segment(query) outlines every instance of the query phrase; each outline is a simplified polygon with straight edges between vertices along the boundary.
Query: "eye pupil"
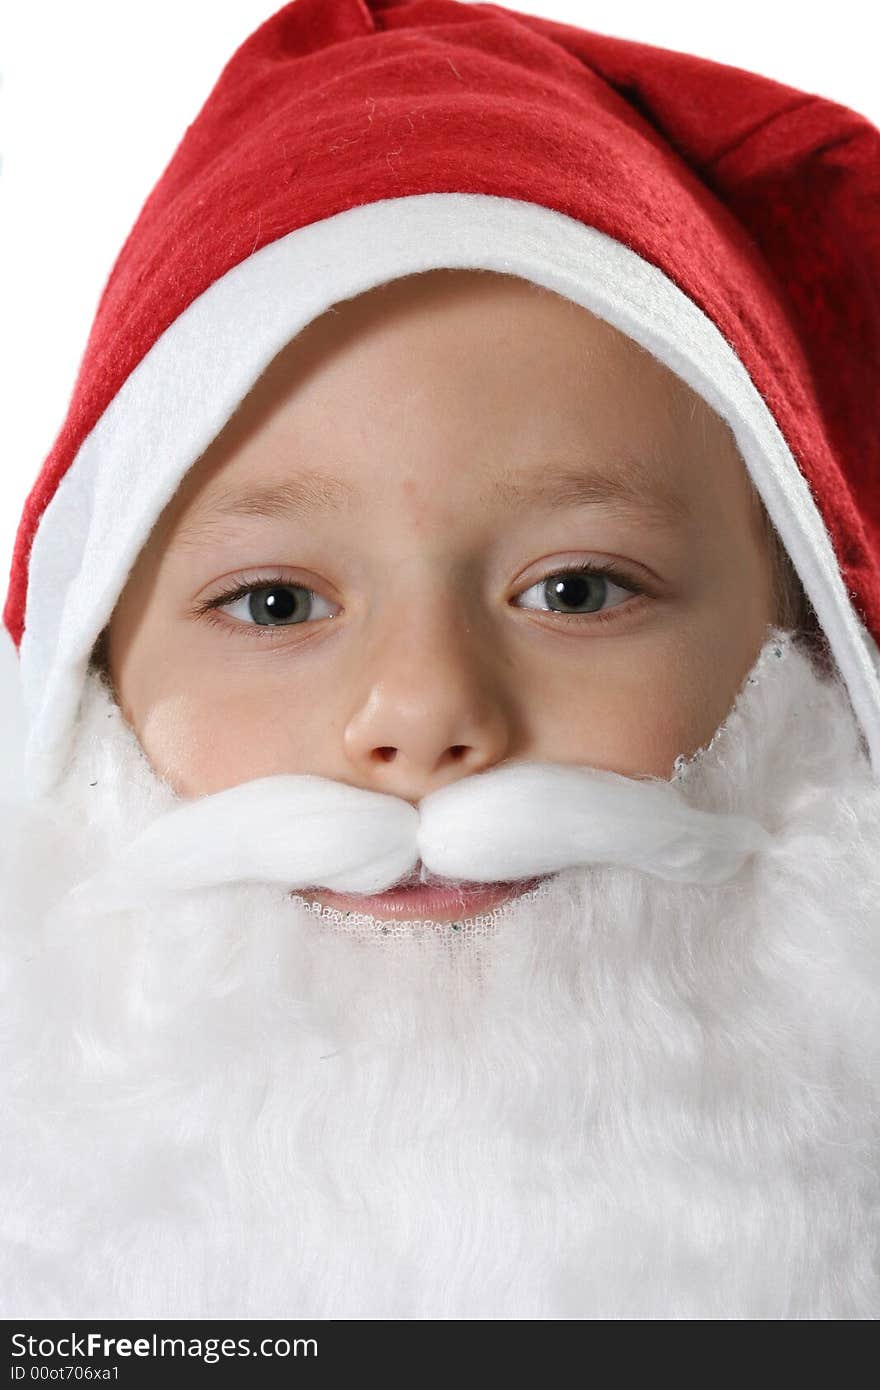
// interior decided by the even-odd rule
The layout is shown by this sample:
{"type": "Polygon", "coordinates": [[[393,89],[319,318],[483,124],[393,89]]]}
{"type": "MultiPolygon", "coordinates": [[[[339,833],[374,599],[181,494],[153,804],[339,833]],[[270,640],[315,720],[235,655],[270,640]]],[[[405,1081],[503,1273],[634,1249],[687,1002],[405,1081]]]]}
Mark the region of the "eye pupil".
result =
{"type": "Polygon", "coordinates": [[[248,605],[250,614],[256,623],[264,625],[279,621],[287,621],[296,615],[298,621],[307,615],[308,597],[307,592],[293,586],[276,586],[255,589],[250,592],[248,605]]]}
{"type": "Polygon", "coordinates": [[[601,599],[596,592],[590,593],[592,581],[601,581],[601,576],[596,575],[572,573],[552,577],[544,582],[545,595],[552,608],[557,600],[569,609],[573,608],[583,611],[593,611],[601,606],[601,599]]]}

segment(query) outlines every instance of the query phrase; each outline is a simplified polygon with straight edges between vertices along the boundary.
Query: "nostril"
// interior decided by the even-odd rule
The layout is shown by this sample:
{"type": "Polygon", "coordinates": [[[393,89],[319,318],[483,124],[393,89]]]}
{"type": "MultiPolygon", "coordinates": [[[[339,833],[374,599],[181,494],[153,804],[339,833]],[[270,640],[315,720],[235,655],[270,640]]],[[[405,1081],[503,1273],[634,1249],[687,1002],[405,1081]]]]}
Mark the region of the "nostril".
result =
{"type": "Polygon", "coordinates": [[[467,746],[463,745],[455,745],[450,747],[449,752],[453,760],[458,761],[467,753],[467,746]]]}
{"type": "Polygon", "coordinates": [[[395,758],[397,750],[393,747],[389,746],[381,747],[374,750],[375,755],[381,760],[385,762],[390,762],[395,758]]]}

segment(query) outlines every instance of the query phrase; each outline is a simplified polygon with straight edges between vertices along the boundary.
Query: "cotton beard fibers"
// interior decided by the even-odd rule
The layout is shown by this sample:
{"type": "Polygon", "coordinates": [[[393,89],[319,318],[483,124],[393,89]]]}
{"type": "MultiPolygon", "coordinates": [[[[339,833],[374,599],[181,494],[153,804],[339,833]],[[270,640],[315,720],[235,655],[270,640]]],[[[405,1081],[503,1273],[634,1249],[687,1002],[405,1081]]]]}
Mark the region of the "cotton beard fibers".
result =
{"type": "Polygon", "coordinates": [[[770,836],[756,820],[731,814],[720,817],[690,807],[672,784],[628,778],[607,770],[553,764],[511,763],[458,780],[424,797],[417,809],[407,801],[313,775],[277,775],[243,783],[214,794],[176,802],[111,858],[104,870],[73,888],[70,901],[88,911],[130,908],[189,890],[247,881],[330,888],[359,895],[387,889],[422,865],[421,882],[440,876],[449,883],[526,880],[538,874],[594,863],[622,864],[675,880],[713,883],[730,876],[756,850],[770,847],[770,836]]]}
{"type": "Polygon", "coordinates": [[[423,1319],[874,1318],[880,1311],[876,1266],[880,1136],[880,797],[845,689],[793,635],[773,629],[720,731],[667,782],[549,764],[503,765],[436,790],[417,806],[317,777],[269,777],[187,802],[156,776],[98,672],[89,675],[73,757],[52,796],[15,810],[3,835],[2,1168],[2,1316],[423,1319]],[[306,885],[373,893],[422,862],[429,873],[482,882],[550,873],[538,887],[484,916],[447,924],[395,922],[308,906],[306,885]]]}

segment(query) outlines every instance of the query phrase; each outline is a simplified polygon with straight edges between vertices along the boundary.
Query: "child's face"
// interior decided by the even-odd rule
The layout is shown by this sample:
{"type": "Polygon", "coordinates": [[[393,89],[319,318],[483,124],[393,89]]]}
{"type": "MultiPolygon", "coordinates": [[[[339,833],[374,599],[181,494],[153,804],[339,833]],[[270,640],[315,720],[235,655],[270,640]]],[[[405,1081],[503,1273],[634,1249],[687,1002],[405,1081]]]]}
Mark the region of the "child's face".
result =
{"type": "Polygon", "coordinates": [[[133,570],[110,623],[107,660],[119,701],[155,769],[184,795],[199,795],[272,773],[313,773],[416,801],[438,786],[508,759],[579,763],[632,775],[670,776],[676,755],[696,752],[722,723],[775,618],[772,562],[733,437],[724,422],[650,354],[578,306],[511,276],[442,270],[390,283],[317,319],[278,357],[170,502],[133,570]],[[560,577],[559,570],[587,562],[619,574],[560,577]],[[219,609],[204,605],[244,583],[256,587],[219,609]]]}

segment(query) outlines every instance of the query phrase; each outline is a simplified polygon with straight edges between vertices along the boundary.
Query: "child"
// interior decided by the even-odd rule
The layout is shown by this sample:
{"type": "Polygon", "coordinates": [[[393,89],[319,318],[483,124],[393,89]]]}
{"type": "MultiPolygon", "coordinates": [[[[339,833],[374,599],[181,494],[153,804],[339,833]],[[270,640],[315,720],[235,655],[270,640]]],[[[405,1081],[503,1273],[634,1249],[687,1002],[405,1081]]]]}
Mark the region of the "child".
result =
{"type": "Polygon", "coordinates": [[[65,425],[24,510],[6,606],[28,709],[25,800],[5,811],[3,1315],[54,1317],[586,1318],[864,1318],[875,1317],[880,883],[880,545],[876,501],[880,446],[868,427],[880,324],[861,288],[876,271],[877,131],[853,112],[732,68],[459,0],[293,0],[237,51],[144,208],[105,289],[65,425]]]}

